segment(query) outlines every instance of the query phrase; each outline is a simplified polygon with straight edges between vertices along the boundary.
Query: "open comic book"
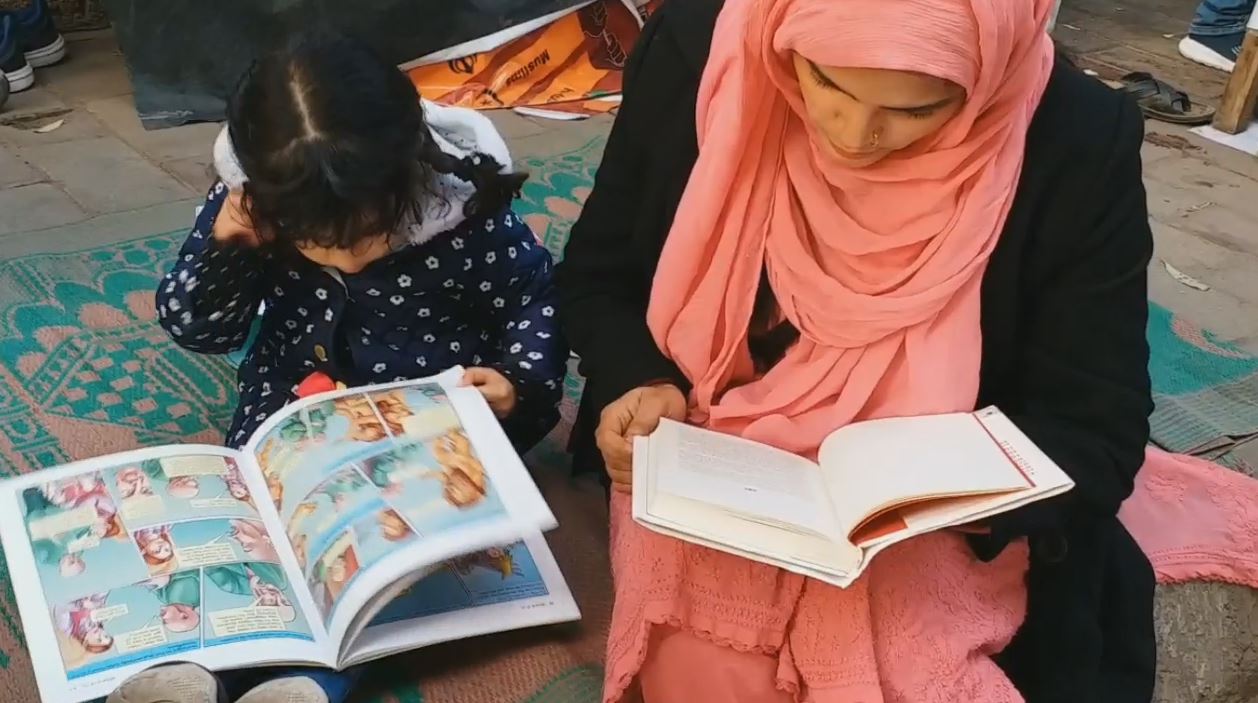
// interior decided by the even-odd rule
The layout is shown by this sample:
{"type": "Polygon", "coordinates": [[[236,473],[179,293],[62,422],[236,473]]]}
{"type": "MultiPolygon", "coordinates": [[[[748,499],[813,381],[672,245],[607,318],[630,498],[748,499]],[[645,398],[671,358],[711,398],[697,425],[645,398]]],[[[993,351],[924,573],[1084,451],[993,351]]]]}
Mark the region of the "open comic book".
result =
{"type": "Polygon", "coordinates": [[[633,511],[636,521],[655,531],[800,573],[840,587],[851,585],[880,550],[919,534],[975,522],[1070,490],[1075,484],[997,408],[975,412],[878,420],[852,424],[835,431],[823,442],[816,462],[755,442],[665,420],[652,435],[634,440],[633,511]]]}
{"type": "Polygon", "coordinates": [[[319,395],[293,404],[267,421],[242,451],[195,445],[163,447],[110,456],[41,471],[0,483],[0,533],[43,700],[77,703],[104,696],[131,674],[163,661],[188,660],[216,669],[283,663],[341,668],[403,650],[498,631],[577,619],[580,615],[540,531],[554,527],[555,519],[478,391],[457,387],[462,371],[457,369],[430,379],[319,395]]]}

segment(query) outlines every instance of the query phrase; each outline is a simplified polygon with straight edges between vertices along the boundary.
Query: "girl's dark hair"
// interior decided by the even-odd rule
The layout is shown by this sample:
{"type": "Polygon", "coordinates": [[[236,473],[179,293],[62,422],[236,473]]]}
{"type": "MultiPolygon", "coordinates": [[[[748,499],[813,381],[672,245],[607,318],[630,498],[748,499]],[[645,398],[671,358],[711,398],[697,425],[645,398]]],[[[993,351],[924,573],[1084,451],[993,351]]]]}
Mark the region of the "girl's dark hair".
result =
{"type": "Polygon", "coordinates": [[[476,193],[463,207],[467,217],[499,211],[518,195],[526,175],[501,173],[502,164],[484,153],[460,159],[440,151],[427,126],[416,89],[404,74],[362,42],[340,36],[312,35],[295,38],[285,49],[256,60],[241,79],[227,104],[228,128],[238,160],[248,180],[243,189],[250,216],[277,243],[349,248],[369,237],[394,233],[407,215],[420,223],[425,199],[439,197],[432,187],[434,174],[451,174],[475,186],[476,193]]]}

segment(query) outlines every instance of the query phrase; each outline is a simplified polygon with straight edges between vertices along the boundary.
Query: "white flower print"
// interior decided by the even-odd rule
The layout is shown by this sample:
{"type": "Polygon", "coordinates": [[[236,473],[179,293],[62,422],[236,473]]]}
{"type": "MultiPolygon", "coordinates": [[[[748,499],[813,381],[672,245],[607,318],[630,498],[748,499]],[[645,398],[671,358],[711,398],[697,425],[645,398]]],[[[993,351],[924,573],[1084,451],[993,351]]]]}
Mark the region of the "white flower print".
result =
{"type": "Polygon", "coordinates": [[[513,220],[510,214],[506,214],[503,219],[503,224],[508,227],[511,227],[513,224],[513,220]]]}
{"type": "Polygon", "coordinates": [[[217,195],[221,194],[226,188],[225,184],[220,181],[215,184],[214,190],[214,194],[217,195]]]}
{"type": "Polygon", "coordinates": [[[534,361],[538,361],[544,358],[544,355],[539,352],[534,351],[527,354],[528,358],[534,361]]]}
{"type": "Polygon", "coordinates": [[[551,338],[551,334],[547,332],[540,331],[535,334],[539,339],[543,339],[543,340],[551,338]]]}
{"type": "Polygon", "coordinates": [[[295,270],[289,270],[288,273],[289,278],[293,280],[300,280],[300,274],[295,270]]]}
{"type": "Polygon", "coordinates": [[[492,285],[490,281],[482,281],[479,285],[479,289],[483,292],[488,292],[492,289],[492,285]]]}
{"type": "Polygon", "coordinates": [[[423,341],[427,343],[434,343],[436,340],[436,336],[430,333],[423,336],[423,341]]]}
{"type": "Polygon", "coordinates": [[[521,242],[522,247],[527,251],[531,251],[532,245],[527,241],[523,241],[525,242],[521,242]]]}
{"type": "Polygon", "coordinates": [[[185,311],[181,317],[181,321],[186,325],[191,325],[193,322],[193,314],[189,311],[185,311]]]}
{"type": "Polygon", "coordinates": [[[510,353],[514,354],[518,354],[523,348],[522,344],[518,342],[514,343],[509,349],[510,353]]]}
{"type": "Polygon", "coordinates": [[[309,334],[313,333],[314,329],[314,325],[312,324],[308,324],[305,329],[305,333],[309,334]]]}
{"type": "Polygon", "coordinates": [[[527,320],[522,320],[518,325],[518,329],[523,330],[528,329],[531,325],[531,321],[527,320]]]}
{"type": "Polygon", "coordinates": [[[175,289],[177,284],[172,280],[168,285],[164,291],[168,294],[173,293],[175,289]]]}
{"type": "Polygon", "coordinates": [[[449,346],[452,352],[458,352],[461,350],[461,346],[460,342],[456,341],[452,341],[449,346]]]}
{"type": "Polygon", "coordinates": [[[309,315],[308,314],[308,310],[306,308],[302,307],[298,307],[297,310],[298,314],[304,317],[309,315]]]}
{"type": "Polygon", "coordinates": [[[443,282],[443,287],[448,289],[455,287],[455,280],[448,278],[443,282]]]}
{"type": "Polygon", "coordinates": [[[553,317],[555,311],[552,306],[546,306],[541,309],[541,314],[545,317],[553,317]]]}
{"type": "Polygon", "coordinates": [[[316,298],[322,301],[327,300],[328,296],[327,290],[323,288],[318,288],[315,292],[316,298]]]}
{"type": "Polygon", "coordinates": [[[276,285],[273,290],[275,297],[281,297],[285,294],[282,288],[276,285]]]}
{"type": "Polygon", "coordinates": [[[514,246],[510,246],[507,250],[508,257],[514,260],[517,256],[517,251],[514,246]]]}
{"type": "Polygon", "coordinates": [[[191,292],[197,288],[198,282],[196,276],[192,277],[189,277],[185,283],[184,286],[186,292],[191,292]]]}
{"type": "Polygon", "coordinates": [[[365,346],[370,346],[371,343],[369,337],[365,336],[361,337],[361,343],[365,346]]]}
{"type": "Polygon", "coordinates": [[[463,239],[460,237],[453,237],[451,241],[451,247],[455,250],[462,250],[465,244],[463,239]]]}
{"type": "Polygon", "coordinates": [[[398,286],[404,288],[410,287],[412,283],[411,276],[404,274],[398,276],[397,281],[398,286]]]}
{"type": "Polygon", "coordinates": [[[376,373],[382,373],[387,369],[387,365],[384,363],[376,363],[373,367],[373,371],[376,373]]]}
{"type": "Polygon", "coordinates": [[[425,356],[420,356],[416,358],[416,364],[421,367],[427,367],[427,360],[425,356]]]}
{"type": "Polygon", "coordinates": [[[366,291],[367,295],[374,297],[378,297],[381,293],[377,288],[371,288],[366,291]]]}
{"type": "Polygon", "coordinates": [[[325,312],[324,317],[325,321],[330,322],[334,320],[334,314],[333,310],[329,308],[325,312]]]}
{"type": "Polygon", "coordinates": [[[389,300],[392,304],[396,306],[400,306],[404,301],[404,297],[400,295],[392,295],[389,300]]]}
{"type": "Polygon", "coordinates": [[[530,362],[526,361],[520,361],[518,364],[520,368],[524,369],[529,370],[533,368],[533,366],[530,362]]]}
{"type": "Polygon", "coordinates": [[[485,260],[486,264],[492,264],[496,261],[497,257],[496,256],[496,252],[492,251],[486,252],[485,260]]]}
{"type": "Polygon", "coordinates": [[[500,297],[495,297],[492,302],[493,306],[496,308],[501,309],[505,307],[505,300],[500,297]]]}
{"type": "Polygon", "coordinates": [[[495,227],[495,223],[493,219],[486,219],[484,227],[486,232],[492,232],[495,227]]]}
{"type": "Polygon", "coordinates": [[[434,256],[429,256],[425,262],[427,266],[430,270],[435,270],[439,268],[439,260],[434,256]]]}
{"type": "Polygon", "coordinates": [[[181,304],[177,298],[173,298],[168,301],[167,306],[171,312],[178,312],[181,308],[181,304]]]}
{"type": "Polygon", "coordinates": [[[215,311],[208,316],[209,321],[216,322],[224,317],[224,313],[221,311],[215,311]]]}
{"type": "Polygon", "coordinates": [[[528,305],[531,301],[531,296],[527,295],[522,295],[520,302],[522,306],[528,305]]]}
{"type": "Polygon", "coordinates": [[[472,259],[466,258],[464,262],[463,271],[469,271],[473,268],[473,264],[472,259]]]}
{"type": "Polygon", "coordinates": [[[419,309],[418,314],[419,318],[427,318],[431,316],[431,310],[425,307],[419,309]]]}
{"type": "Polygon", "coordinates": [[[187,281],[189,277],[189,273],[188,270],[184,269],[179,271],[178,278],[178,282],[182,283],[187,281]]]}
{"type": "Polygon", "coordinates": [[[290,330],[295,330],[297,326],[296,321],[292,320],[286,320],[285,323],[286,328],[290,330]]]}

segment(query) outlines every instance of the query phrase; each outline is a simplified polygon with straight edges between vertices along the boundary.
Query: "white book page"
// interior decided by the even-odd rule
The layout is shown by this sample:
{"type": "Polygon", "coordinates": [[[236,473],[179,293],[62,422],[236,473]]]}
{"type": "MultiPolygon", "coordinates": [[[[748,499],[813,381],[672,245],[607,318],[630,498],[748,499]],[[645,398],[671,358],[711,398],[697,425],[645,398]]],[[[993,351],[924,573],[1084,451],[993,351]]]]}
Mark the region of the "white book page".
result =
{"type": "Polygon", "coordinates": [[[221,447],[192,445],[143,450],[108,456],[29,474],[0,483],[0,531],[42,699],[75,702],[104,697],[130,675],[165,661],[192,660],[214,670],[273,663],[333,664],[333,648],[322,625],[307,616],[309,600],[283,538],[275,538],[274,518],[254,499],[262,483],[244,455],[221,447]]]}
{"type": "Polygon", "coordinates": [[[517,543],[460,556],[438,565],[434,571],[417,582],[400,584],[379,595],[380,604],[366,628],[350,640],[340,664],[344,667],[435,644],[492,633],[580,619],[580,612],[545,540],[540,534],[534,534],[517,543]]]}
{"type": "Polygon", "coordinates": [[[649,438],[636,438],[634,447],[633,508],[635,520],[650,529],[680,539],[812,577],[842,587],[847,586],[858,574],[862,559],[861,551],[845,541],[834,541],[813,532],[763,520],[702,501],[674,495],[659,489],[659,483],[667,467],[659,454],[673,450],[660,448],[653,435],[649,438]]]}
{"type": "Polygon", "coordinates": [[[827,495],[825,482],[817,465],[806,459],[759,443],[664,419],[651,437],[652,457],[651,471],[655,477],[655,491],[659,494],[703,503],[749,520],[831,539],[842,534],[827,495]]]}
{"type": "Polygon", "coordinates": [[[823,444],[819,454],[822,471],[847,534],[869,516],[902,503],[925,499],[998,494],[1028,489],[1031,482],[1007,456],[974,412],[954,414],[886,419],[853,424],[836,431],[823,444]]]}
{"type": "Polygon", "coordinates": [[[328,393],[300,400],[263,424],[245,450],[256,459],[318,612],[332,639],[340,644],[371,615],[363,611],[384,590],[449,558],[515,541],[555,525],[555,519],[482,396],[475,389],[458,386],[463,370],[456,368],[431,378],[328,393]]]}

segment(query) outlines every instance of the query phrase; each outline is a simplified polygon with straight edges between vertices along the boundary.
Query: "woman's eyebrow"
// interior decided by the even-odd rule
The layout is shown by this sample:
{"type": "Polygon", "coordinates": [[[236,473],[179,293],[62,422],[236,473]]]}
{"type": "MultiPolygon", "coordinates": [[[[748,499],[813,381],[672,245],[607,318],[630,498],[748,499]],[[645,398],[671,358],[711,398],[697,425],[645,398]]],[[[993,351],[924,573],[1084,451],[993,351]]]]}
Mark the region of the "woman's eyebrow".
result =
{"type": "MultiPolygon", "coordinates": [[[[926,112],[943,107],[953,102],[957,97],[949,96],[928,104],[913,106],[880,106],[884,109],[895,111],[911,113],[916,112],[926,112]]],[[[826,87],[834,90],[854,99],[859,100],[856,96],[836,83],[819,68],[814,62],[806,59],[811,71],[816,79],[826,87]]]]}

